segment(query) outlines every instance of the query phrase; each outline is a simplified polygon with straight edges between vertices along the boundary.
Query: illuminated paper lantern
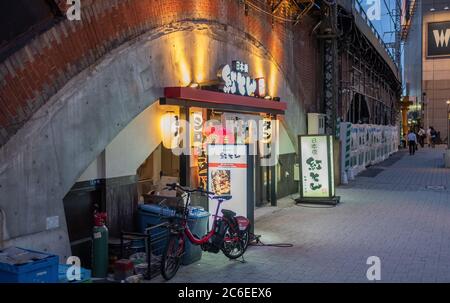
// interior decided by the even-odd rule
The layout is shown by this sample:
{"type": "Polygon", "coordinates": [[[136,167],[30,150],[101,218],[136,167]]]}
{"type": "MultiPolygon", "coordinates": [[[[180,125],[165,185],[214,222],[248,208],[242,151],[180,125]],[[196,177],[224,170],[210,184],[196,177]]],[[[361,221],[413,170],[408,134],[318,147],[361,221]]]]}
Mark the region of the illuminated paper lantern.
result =
{"type": "Polygon", "coordinates": [[[173,112],[166,112],[161,118],[161,122],[162,142],[164,147],[170,149],[176,148],[179,142],[180,130],[179,120],[177,115],[173,112]]]}

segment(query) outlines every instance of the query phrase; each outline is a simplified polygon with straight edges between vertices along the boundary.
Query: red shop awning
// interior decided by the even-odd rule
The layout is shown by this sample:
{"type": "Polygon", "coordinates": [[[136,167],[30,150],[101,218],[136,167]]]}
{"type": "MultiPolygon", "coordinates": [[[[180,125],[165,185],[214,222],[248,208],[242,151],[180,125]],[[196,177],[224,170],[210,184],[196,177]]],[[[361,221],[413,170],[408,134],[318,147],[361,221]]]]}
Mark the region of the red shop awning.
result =
{"type": "Polygon", "coordinates": [[[283,114],[287,108],[287,103],[279,101],[268,100],[261,98],[250,97],[231,94],[188,87],[166,87],[164,90],[164,98],[160,98],[160,104],[185,106],[227,110],[233,111],[246,112],[268,113],[275,114],[283,114]]]}

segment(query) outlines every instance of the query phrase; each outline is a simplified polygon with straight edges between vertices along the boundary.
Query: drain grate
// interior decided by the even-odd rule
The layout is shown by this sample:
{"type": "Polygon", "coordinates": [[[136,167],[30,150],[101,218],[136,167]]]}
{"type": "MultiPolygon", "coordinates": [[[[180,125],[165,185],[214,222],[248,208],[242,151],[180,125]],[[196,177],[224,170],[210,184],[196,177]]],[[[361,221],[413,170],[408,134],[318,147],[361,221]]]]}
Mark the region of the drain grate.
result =
{"type": "Polygon", "coordinates": [[[446,189],[446,187],[442,185],[428,185],[425,187],[428,191],[429,190],[441,191],[446,189]]]}

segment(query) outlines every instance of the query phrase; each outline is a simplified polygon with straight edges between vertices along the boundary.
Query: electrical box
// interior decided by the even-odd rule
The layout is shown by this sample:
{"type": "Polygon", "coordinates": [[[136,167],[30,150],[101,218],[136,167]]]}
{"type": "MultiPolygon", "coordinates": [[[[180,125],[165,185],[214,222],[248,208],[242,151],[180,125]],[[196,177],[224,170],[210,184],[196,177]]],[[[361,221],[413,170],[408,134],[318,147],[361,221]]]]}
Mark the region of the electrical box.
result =
{"type": "Polygon", "coordinates": [[[315,113],[308,113],[307,115],[308,129],[308,135],[318,135],[325,134],[325,114],[315,113]]]}
{"type": "Polygon", "coordinates": [[[295,163],[294,166],[294,181],[300,181],[300,167],[298,163],[295,163]]]}

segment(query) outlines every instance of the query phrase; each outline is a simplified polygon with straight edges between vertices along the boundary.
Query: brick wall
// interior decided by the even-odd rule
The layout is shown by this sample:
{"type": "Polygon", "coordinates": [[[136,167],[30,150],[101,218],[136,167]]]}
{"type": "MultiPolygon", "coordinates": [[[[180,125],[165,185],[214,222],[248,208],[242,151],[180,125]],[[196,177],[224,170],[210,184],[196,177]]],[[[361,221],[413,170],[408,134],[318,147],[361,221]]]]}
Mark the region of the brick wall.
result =
{"type": "Polygon", "coordinates": [[[319,112],[320,108],[318,108],[321,84],[320,81],[320,70],[322,69],[320,57],[319,43],[312,31],[318,22],[319,21],[311,17],[305,16],[301,23],[297,26],[297,30],[294,31],[294,39],[295,43],[294,50],[294,64],[296,72],[299,78],[299,84],[297,93],[303,101],[306,112],[319,112]]]}
{"type": "MultiPolygon", "coordinates": [[[[314,36],[309,35],[315,20],[309,19],[292,29],[290,25],[273,22],[270,17],[251,10],[245,16],[243,4],[238,0],[210,0],[206,1],[190,0],[82,0],[82,21],[70,21],[64,18],[49,30],[36,37],[0,64],[0,146],[4,144],[30,117],[42,105],[73,77],[84,69],[93,64],[108,52],[127,41],[136,37],[150,29],[182,20],[208,20],[232,26],[246,32],[268,49],[274,59],[290,81],[291,86],[300,86],[293,92],[298,93],[299,102],[315,103],[316,97],[315,67],[318,55],[314,36]]],[[[56,2],[61,9],[65,8],[65,1],[56,2]]]]}

